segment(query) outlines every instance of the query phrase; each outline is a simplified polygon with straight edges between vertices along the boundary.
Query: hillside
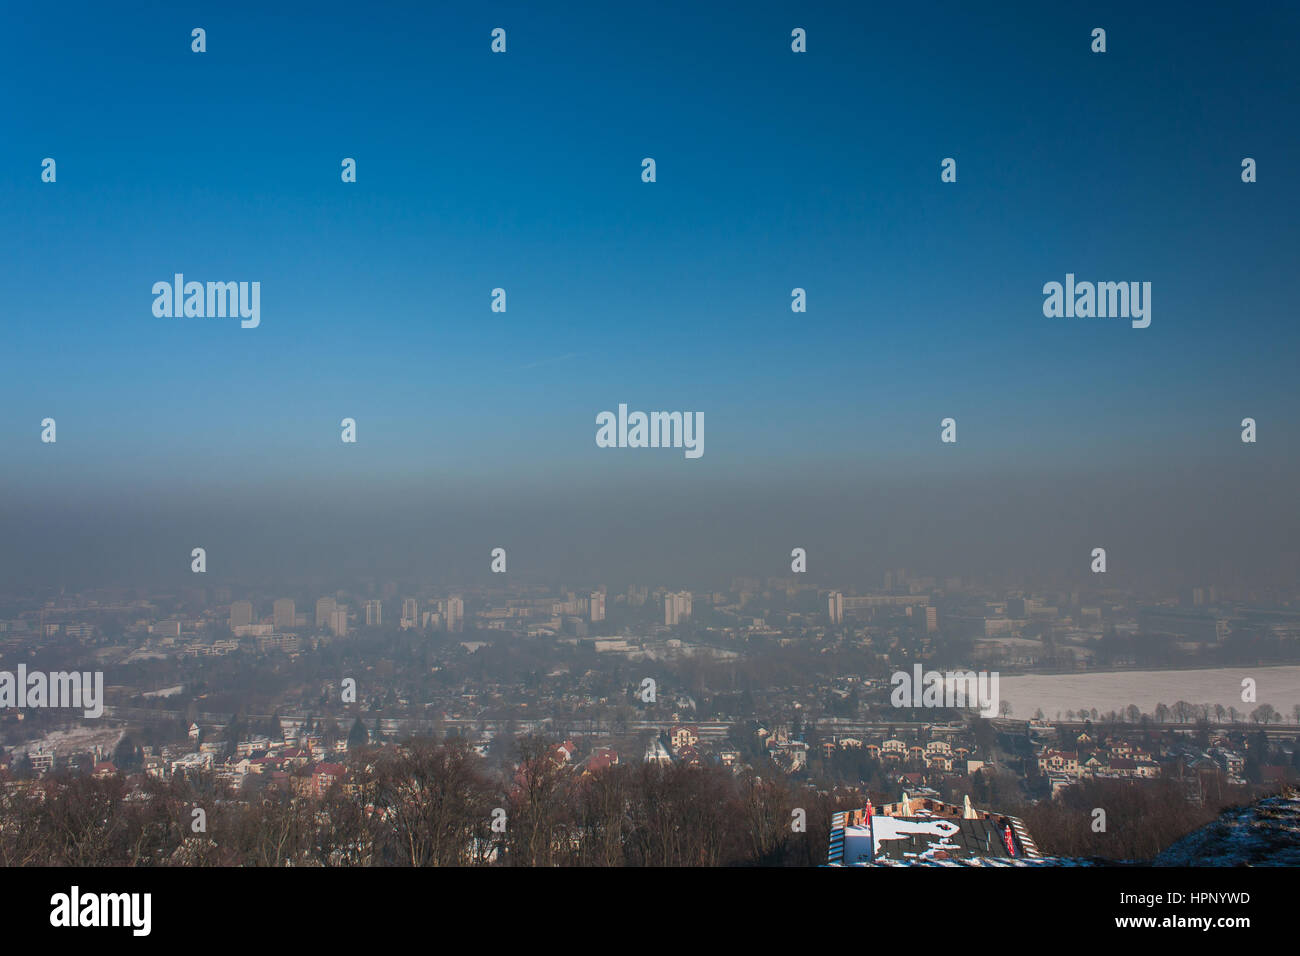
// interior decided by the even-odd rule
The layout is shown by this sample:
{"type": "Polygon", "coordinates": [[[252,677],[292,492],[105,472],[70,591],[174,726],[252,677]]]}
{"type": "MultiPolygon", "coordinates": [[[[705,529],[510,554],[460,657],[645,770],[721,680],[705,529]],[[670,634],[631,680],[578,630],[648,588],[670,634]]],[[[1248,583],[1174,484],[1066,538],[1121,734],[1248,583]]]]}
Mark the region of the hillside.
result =
{"type": "Polygon", "coordinates": [[[1249,806],[1225,810],[1218,819],[1204,826],[1173,844],[1152,862],[1156,866],[1300,866],[1300,793],[1292,792],[1285,795],[1267,798],[1249,806]]]}

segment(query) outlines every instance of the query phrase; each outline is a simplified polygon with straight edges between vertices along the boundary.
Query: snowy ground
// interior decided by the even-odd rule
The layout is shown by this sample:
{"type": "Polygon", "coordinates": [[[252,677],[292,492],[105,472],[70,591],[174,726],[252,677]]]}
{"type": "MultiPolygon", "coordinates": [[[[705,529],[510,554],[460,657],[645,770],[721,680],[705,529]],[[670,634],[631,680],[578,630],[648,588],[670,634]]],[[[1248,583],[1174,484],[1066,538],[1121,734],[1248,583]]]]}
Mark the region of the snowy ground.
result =
{"type": "Polygon", "coordinates": [[[1159,702],[1171,706],[1181,700],[1193,704],[1220,704],[1248,714],[1259,704],[1268,703],[1281,713],[1283,722],[1294,723],[1292,708],[1300,702],[1300,666],[1233,668],[1052,675],[1002,676],[998,693],[1002,700],[1012,704],[1012,717],[1028,719],[1040,708],[1048,720],[1085,707],[1100,712],[1121,711],[1132,703],[1150,715],[1159,702]],[[1241,698],[1243,677],[1256,682],[1256,703],[1244,703],[1241,698]]]}
{"type": "Polygon", "coordinates": [[[1156,866],[1255,866],[1263,865],[1300,866],[1300,796],[1266,798],[1249,807],[1226,810],[1218,819],[1178,841],[1154,860],[1156,866]]]}
{"type": "Polygon", "coordinates": [[[60,756],[90,751],[97,745],[110,753],[124,734],[119,728],[90,727],[77,727],[65,730],[53,731],[42,738],[14,746],[15,755],[35,752],[42,749],[60,756]]]}

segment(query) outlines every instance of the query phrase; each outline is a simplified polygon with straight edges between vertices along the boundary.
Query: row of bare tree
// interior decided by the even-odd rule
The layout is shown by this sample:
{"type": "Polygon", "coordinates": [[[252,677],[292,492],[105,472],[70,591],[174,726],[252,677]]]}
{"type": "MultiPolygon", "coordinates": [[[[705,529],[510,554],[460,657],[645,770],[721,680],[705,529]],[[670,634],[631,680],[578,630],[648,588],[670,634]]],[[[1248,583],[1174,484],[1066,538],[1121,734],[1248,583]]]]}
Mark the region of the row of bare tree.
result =
{"type": "MultiPolygon", "coordinates": [[[[721,767],[622,765],[583,775],[555,761],[552,740],[522,738],[513,778],[503,782],[486,773],[482,759],[458,741],[413,740],[406,747],[367,751],[354,755],[346,783],[318,799],[278,788],[233,797],[207,777],[128,784],[122,777],[50,776],[34,783],[0,789],[0,865],[136,866],[149,865],[285,866],[378,865],[415,866],[511,865],[524,866],[640,866],[811,865],[824,861],[831,815],[839,804],[784,780],[735,775],[721,767]]],[[[838,802],[846,807],[858,801],[846,796],[838,802]]]]}
{"type": "MultiPolygon", "coordinates": [[[[148,781],[129,788],[123,778],[49,776],[33,784],[0,789],[0,865],[137,866],[163,865],[264,866],[810,866],[824,862],[832,813],[864,804],[866,793],[821,793],[778,776],[737,775],[722,767],[642,764],[613,766],[583,775],[554,759],[554,742],[539,738],[521,738],[512,778],[503,781],[485,772],[485,763],[463,743],[415,739],[406,746],[354,753],[347,781],[319,798],[273,788],[231,797],[209,778],[148,781]]],[[[1047,853],[1145,860],[1210,817],[1214,808],[1188,806],[1175,784],[1163,782],[1147,785],[1086,785],[1068,790],[1063,799],[1020,810],[1042,850],[1047,853]],[[1096,807],[1108,811],[1105,832],[1094,830],[1096,807]]]]}

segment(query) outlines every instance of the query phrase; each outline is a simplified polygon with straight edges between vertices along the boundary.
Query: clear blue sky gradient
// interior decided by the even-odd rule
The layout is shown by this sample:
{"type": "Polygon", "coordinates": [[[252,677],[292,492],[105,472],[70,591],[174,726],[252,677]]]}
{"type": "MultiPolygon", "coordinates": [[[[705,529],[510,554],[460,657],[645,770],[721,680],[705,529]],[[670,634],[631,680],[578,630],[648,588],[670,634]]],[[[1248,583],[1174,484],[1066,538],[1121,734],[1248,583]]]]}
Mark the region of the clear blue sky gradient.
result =
{"type": "Polygon", "coordinates": [[[959,468],[985,474],[1195,463],[1238,452],[1241,417],[1260,421],[1260,457],[1291,467],[1296,458],[1297,105],[1296,8],[1022,4],[1003,10],[976,5],[725,4],[401,5],[127,4],[72,3],[10,10],[0,42],[0,286],[0,430],[10,490],[199,484],[286,487],[322,475],[534,485],[664,474],[686,481],[820,472],[913,477],[959,468]],[[593,417],[618,405],[705,413],[705,457],[598,450],[593,417]],[[1151,281],[1154,321],[1142,331],[1119,319],[1045,319],[1041,286],[1070,272],[1082,279],[1151,281]],[[243,331],[236,320],[154,318],[150,287],[180,271],[193,280],[260,280],[262,327],[243,331]],[[938,421],[957,417],[959,446],[939,445],[938,421]],[[37,441],[44,416],[58,418],[58,448],[37,441]],[[343,416],[359,420],[358,446],[338,441],[343,416]],[[488,32],[507,28],[510,52],[493,56],[488,32]],[[1108,29],[1108,53],[1089,52],[1092,27],[1108,29]],[[358,183],[340,183],[342,157],[358,159],[358,183]],[[808,289],[808,313],[790,313],[792,287],[808,289]],[[958,183],[940,183],[941,158],[957,158],[958,183]],[[208,53],[189,52],[193,26],[207,28],[208,53]],[[1259,183],[1240,182],[1242,157],[1258,160],[1259,183]],[[488,310],[494,286],[508,289],[508,313],[488,310]],[[794,26],[808,30],[808,54],[789,51],[794,26]],[[640,182],[642,157],[657,159],[658,183],[640,182]],[[58,160],[58,183],[39,181],[44,156],[58,160]]]}

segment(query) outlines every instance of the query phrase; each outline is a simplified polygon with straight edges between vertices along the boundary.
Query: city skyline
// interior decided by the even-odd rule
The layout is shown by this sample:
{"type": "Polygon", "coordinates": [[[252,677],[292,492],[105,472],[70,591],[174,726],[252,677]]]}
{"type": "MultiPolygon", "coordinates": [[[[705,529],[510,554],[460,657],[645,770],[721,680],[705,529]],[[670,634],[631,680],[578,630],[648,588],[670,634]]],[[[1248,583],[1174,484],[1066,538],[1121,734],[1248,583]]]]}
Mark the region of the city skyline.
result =
{"type": "Polygon", "coordinates": [[[1286,920],[1271,867],[1300,866],[1300,433],[1293,284],[1300,253],[1298,7],[1119,3],[886,6],[837,2],[480,4],[66,3],[7,10],[0,46],[0,663],[0,860],[12,933],[191,944],[197,933],[271,940],[319,929],[334,946],[373,946],[395,920],[435,939],[495,912],[470,873],[533,868],[571,905],[502,896],[510,924],[578,933],[591,900],[690,913],[735,944],[738,909],[708,905],[719,879],[781,869],[905,889],[899,913],[822,919],[828,900],[763,880],[813,945],[915,943],[906,915],[991,913],[1020,940],[1155,928],[1239,934],[1286,920]]]}

